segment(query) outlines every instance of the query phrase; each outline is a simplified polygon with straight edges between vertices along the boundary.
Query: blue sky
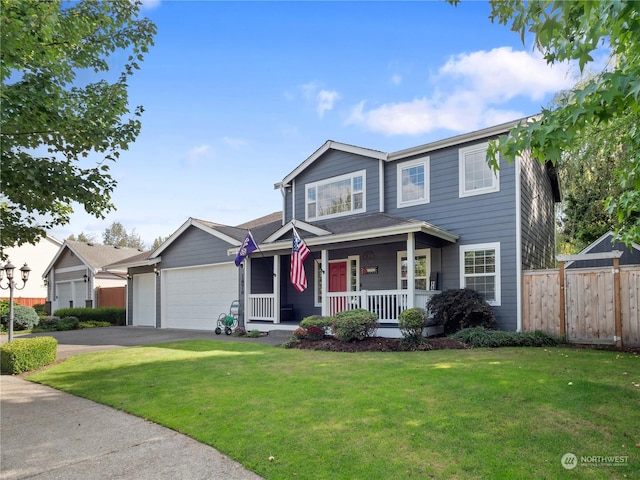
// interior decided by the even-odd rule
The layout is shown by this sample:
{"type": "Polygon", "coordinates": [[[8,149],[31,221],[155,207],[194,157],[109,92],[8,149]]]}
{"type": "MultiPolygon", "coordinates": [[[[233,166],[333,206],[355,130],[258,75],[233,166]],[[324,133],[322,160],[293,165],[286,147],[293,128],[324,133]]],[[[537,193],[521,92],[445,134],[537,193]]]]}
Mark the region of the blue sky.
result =
{"type": "Polygon", "coordinates": [[[457,8],[443,2],[262,2],[160,1],[147,1],[143,13],[159,27],[154,46],[129,83],[131,107],[144,105],[141,135],[110,169],[119,184],[112,197],[117,209],[102,220],[86,215],[79,205],[69,225],[49,232],[60,240],[79,233],[92,234],[101,242],[104,230],[116,221],[138,234],[149,247],[156,237],[170,235],[191,216],[232,226],[281,209],[281,194],[272,187],[328,140],[391,152],[538,113],[559,90],[572,86],[576,78],[567,66],[548,67],[531,45],[521,45],[519,35],[487,19],[491,8],[486,2],[462,2],[457,8]]]}

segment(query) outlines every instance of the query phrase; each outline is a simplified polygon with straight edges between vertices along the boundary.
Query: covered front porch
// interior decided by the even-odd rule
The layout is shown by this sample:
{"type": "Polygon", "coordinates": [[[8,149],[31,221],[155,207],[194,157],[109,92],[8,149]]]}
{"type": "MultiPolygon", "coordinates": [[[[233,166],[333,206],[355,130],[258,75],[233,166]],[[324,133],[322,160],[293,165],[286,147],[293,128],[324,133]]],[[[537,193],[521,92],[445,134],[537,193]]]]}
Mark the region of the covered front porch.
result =
{"type": "Polygon", "coordinates": [[[302,292],[296,291],[289,281],[291,254],[290,230],[283,229],[261,243],[259,254],[255,253],[245,260],[241,292],[243,317],[246,329],[273,330],[294,330],[303,318],[313,315],[330,316],[344,310],[363,309],[377,313],[381,330],[379,336],[399,337],[398,322],[400,312],[414,307],[427,308],[430,299],[442,289],[443,250],[454,245],[458,237],[423,222],[393,219],[394,225],[347,235],[318,232],[318,228],[305,229],[299,222],[295,226],[311,252],[304,261],[308,287],[302,292]]]}

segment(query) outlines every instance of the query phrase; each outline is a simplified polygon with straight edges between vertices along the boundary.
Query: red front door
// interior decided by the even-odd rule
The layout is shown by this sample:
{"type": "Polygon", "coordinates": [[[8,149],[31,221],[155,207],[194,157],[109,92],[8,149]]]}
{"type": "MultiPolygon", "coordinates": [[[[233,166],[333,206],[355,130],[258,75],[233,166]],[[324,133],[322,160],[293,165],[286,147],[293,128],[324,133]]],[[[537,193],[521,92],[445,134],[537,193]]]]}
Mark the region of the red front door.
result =
{"type": "Polygon", "coordinates": [[[329,292],[343,292],[347,291],[347,261],[343,262],[333,262],[329,264],[329,292]]]}
{"type": "MultiPolygon", "coordinates": [[[[329,264],[329,292],[347,292],[347,261],[344,262],[333,262],[329,264]]],[[[331,315],[346,309],[346,300],[343,298],[332,298],[330,301],[330,309],[331,315]]]]}

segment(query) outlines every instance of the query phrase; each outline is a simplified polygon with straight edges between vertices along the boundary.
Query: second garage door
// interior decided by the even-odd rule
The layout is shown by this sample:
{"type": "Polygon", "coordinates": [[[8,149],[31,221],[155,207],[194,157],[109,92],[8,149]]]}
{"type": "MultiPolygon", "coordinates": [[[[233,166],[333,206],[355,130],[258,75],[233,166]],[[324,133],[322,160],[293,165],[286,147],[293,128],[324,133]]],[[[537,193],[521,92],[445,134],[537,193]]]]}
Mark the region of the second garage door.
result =
{"type": "Polygon", "coordinates": [[[228,312],[232,301],[237,300],[238,290],[238,269],[234,263],[222,265],[172,269],[163,271],[163,280],[162,327],[205,330],[214,330],[219,313],[228,312]]]}

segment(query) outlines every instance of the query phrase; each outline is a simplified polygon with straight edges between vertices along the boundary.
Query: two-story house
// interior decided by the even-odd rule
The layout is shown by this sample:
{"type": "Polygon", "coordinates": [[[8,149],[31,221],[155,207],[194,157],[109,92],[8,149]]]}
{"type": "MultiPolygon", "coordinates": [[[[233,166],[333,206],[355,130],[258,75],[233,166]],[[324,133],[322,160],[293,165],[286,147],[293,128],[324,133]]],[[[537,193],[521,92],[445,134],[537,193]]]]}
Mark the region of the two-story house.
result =
{"type": "Polygon", "coordinates": [[[165,278],[155,281],[156,327],[215,328],[214,313],[230,304],[230,299],[241,298],[246,329],[294,329],[301,319],[312,314],[329,315],[343,309],[364,308],[378,313],[381,326],[379,336],[398,336],[398,316],[403,309],[426,306],[430,297],[438,291],[467,287],[479,291],[494,308],[501,328],[512,330],[521,328],[521,272],[526,269],[550,268],[554,263],[554,211],[560,194],[554,168],[525,156],[512,164],[500,160],[500,170],[494,173],[486,164],[487,141],[505,133],[523,119],[392,153],[328,141],[274,186],[282,194],[282,215],[258,223],[231,227],[191,219],[148,258],[146,267],[139,265],[129,271],[133,275],[149,271],[151,262],[165,278]],[[300,293],[289,280],[294,227],[311,252],[303,262],[308,286],[300,293]],[[237,269],[232,260],[249,229],[258,246],[237,269]],[[212,298],[220,277],[228,290],[224,304],[213,305],[202,298],[212,298]],[[186,304],[199,298],[206,304],[201,310],[186,304]],[[172,291],[183,291],[179,300],[172,291]]]}

